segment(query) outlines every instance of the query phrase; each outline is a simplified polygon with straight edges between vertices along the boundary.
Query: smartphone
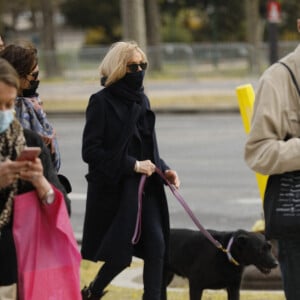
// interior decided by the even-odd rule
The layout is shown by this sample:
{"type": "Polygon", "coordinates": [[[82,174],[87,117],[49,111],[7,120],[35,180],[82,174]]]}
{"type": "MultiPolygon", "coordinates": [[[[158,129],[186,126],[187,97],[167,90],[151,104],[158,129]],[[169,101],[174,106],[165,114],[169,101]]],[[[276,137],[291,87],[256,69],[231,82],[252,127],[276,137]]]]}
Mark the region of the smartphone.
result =
{"type": "Polygon", "coordinates": [[[41,151],[41,148],[39,147],[25,147],[20,154],[17,159],[17,161],[23,161],[25,160],[32,161],[37,157],[38,157],[41,151]]]}

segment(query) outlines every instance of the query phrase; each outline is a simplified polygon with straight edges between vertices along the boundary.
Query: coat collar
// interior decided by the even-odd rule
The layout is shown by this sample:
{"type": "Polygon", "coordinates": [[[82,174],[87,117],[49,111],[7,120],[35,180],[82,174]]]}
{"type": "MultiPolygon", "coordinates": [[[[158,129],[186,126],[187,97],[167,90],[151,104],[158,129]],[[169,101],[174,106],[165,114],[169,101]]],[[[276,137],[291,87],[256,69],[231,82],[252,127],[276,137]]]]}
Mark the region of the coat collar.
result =
{"type": "Polygon", "coordinates": [[[137,114],[139,114],[141,110],[140,106],[136,103],[133,102],[131,107],[125,104],[127,103],[122,103],[122,100],[117,99],[110,94],[108,90],[106,100],[107,104],[111,107],[121,121],[125,121],[127,118],[131,110],[135,110],[137,114]]]}

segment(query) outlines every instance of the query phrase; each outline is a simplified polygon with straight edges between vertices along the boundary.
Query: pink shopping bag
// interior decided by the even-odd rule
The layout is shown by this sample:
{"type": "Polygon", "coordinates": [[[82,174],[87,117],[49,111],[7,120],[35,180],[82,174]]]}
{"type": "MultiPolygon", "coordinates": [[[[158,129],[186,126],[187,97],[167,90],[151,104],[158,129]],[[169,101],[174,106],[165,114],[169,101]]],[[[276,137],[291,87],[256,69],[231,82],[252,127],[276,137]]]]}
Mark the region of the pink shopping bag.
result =
{"type": "Polygon", "coordinates": [[[68,214],[65,205],[62,193],[54,188],[56,197],[54,202],[50,205],[45,205],[40,202],[35,191],[30,192],[16,196],[14,203],[14,211],[13,232],[17,255],[18,269],[18,291],[20,300],[81,300],[80,287],[80,264],[81,258],[73,232],[68,214]]]}

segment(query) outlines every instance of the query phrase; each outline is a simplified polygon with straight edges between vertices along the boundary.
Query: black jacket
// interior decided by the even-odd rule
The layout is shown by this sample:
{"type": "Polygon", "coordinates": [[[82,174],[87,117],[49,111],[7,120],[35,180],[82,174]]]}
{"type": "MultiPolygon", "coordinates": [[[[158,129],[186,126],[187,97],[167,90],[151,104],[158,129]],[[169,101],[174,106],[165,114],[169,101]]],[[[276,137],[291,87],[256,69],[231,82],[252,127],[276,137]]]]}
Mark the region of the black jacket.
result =
{"type": "MultiPolygon", "coordinates": [[[[138,187],[141,175],[134,172],[135,160],[142,160],[142,147],[141,138],[137,126],[137,121],[140,115],[141,107],[136,102],[129,106],[121,99],[116,99],[106,87],[97,93],[91,96],[86,112],[86,122],[83,134],[82,149],[83,160],[88,164],[88,172],[86,176],[88,183],[87,199],[84,225],[82,246],[81,250],[83,258],[94,261],[102,260],[107,261],[113,259],[123,264],[130,264],[133,254],[143,257],[143,252],[135,253],[131,243],[131,239],[134,232],[137,210],[138,187]]],[[[167,204],[162,181],[158,181],[156,189],[161,200],[161,209],[163,218],[165,238],[167,242],[169,227],[169,217],[167,204]]],[[[159,155],[155,133],[154,130],[152,134],[153,152],[153,160],[157,167],[164,171],[169,168],[159,155]]],[[[147,114],[154,124],[155,116],[150,107],[148,98],[144,95],[143,99],[147,114]]]]}

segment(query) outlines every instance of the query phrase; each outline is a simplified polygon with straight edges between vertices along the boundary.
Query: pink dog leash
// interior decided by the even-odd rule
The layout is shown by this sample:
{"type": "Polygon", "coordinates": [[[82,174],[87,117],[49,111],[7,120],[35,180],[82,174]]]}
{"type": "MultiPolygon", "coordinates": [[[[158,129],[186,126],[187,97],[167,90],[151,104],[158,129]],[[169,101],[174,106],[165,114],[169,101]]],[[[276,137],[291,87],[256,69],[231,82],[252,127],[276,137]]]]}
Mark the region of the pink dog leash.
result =
{"type": "MultiPolygon", "coordinates": [[[[160,176],[167,184],[175,197],[180,203],[193,221],[197,227],[211,243],[219,249],[228,254],[228,250],[223,247],[221,243],[213,238],[213,237],[201,224],[188,205],[175,187],[172,185],[170,183],[166,177],[160,169],[156,168],[155,172],[160,175],[160,176]]],[[[132,238],[132,244],[137,244],[141,235],[141,230],[142,208],[142,195],[146,179],[145,173],[141,178],[138,191],[138,210],[136,224],[134,234],[132,238]]]]}
{"type": "Polygon", "coordinates": [[[134,234],[132,238],[132,244],[137,244],[140,238],[141,234],[141,230],[142,212],[142,196],[145,184],[147,177],[145,174],[141,176],[141,177],[138,190],[138,209],[136,222],[134,234]]]}

